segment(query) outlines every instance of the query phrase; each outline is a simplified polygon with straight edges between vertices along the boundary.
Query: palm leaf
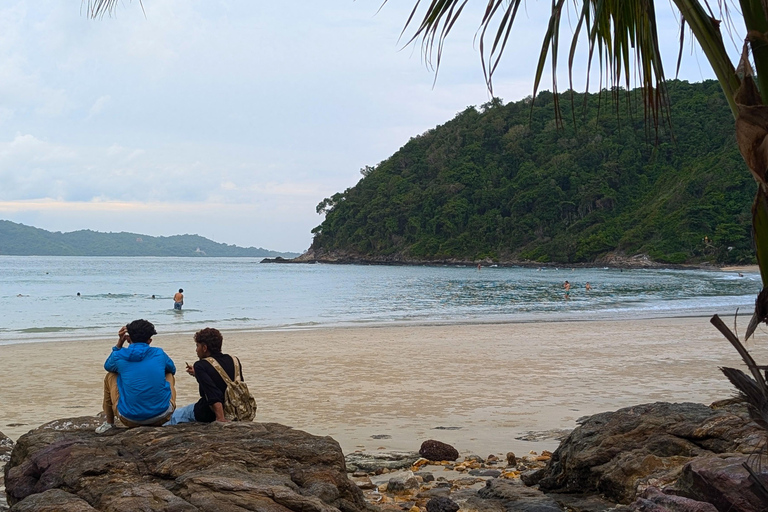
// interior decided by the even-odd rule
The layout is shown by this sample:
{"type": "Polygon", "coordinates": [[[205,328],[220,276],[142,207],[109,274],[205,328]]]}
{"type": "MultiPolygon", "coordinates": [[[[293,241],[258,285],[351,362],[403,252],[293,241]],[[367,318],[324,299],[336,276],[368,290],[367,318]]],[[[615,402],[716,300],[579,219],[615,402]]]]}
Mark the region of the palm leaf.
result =
{"type": "MultiPolygon", "coordinates": [[[[87,13],[89,18],[101,18],[106,15],[110,15],[114,12],[116,7],[119,2],[118,0],[88,0],[87,7],[87,13]]],[[[144,9],[142,0],[138,0],[143,12],[144,9]]]]}

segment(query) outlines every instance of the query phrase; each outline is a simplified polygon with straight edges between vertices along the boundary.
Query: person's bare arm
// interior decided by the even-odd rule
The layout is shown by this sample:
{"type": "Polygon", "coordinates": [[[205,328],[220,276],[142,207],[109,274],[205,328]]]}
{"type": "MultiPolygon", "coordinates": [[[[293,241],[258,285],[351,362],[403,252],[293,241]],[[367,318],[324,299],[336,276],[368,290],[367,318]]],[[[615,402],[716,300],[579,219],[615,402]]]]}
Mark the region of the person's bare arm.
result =
{"type": "Polygon", "coordinates": [[[221,402],[217,402],[210,406],[216,417],[216,422],[228,422],[224,415],[223,406],[221,402]]]}

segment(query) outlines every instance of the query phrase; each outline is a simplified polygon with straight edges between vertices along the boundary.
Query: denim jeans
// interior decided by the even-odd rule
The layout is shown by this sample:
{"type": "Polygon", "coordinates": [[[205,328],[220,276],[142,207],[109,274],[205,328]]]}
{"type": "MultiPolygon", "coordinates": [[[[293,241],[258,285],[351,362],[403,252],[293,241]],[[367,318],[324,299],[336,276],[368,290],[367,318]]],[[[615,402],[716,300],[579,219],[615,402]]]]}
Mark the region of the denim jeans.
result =
{"type": "Polygon", "coordinates": [[[178,408],[174,411],[172,416],[170,420],[162,426],[174,425],[182,423],[196,422],[194,414],[194,410],[195,402],[184,407],[178,408]]]}

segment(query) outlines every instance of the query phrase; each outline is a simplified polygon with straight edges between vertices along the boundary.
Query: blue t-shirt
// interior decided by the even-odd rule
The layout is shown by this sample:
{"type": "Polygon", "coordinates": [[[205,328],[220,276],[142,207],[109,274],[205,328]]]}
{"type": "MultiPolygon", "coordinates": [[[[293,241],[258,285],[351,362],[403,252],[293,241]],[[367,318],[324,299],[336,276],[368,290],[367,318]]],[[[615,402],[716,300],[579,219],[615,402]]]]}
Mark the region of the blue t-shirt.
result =
{"type": "Polygon", "coordinates": [[[117,408],[119,414],[129,420],[136,421],[142,421],[159,416],[169,409],[171,397],[171,390],[169,382],[165,378],[166,373],[175,374],[176,370],[174,363],[162,349],[143,343],[133,343],[119,350],[116,346],[104,364],[105,371],[118,373],[117,383],[120,396],[118,401],[117,408]]]}

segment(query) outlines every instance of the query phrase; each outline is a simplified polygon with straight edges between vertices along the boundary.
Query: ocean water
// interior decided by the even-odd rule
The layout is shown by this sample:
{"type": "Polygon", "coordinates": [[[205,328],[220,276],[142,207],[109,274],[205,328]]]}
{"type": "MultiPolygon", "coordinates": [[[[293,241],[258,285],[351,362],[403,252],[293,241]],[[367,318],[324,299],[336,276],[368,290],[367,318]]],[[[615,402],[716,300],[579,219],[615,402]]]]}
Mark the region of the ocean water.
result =
{"type": "Polygon", "coordinates": [[[15,257],[0,255],[0,344],[56,340],[71,340],[112,335],[124,324],[140,317],[154,322],[159,333],[189,332],[208,326],[224,329],[302,329],[327,326],[470,322],[547,321],[639,318],[720,314],[731,315],[740,307],[745,322],[761,286],[759,274],[701,270],[544,268],[460,267],[379,266],[302,264],[261,264],[258,258],[223,258],[15,257]],[[184,288],[185,304],[183,311],[174,311],[172,297],[177,288],[184,288]],[[564,300],[563,281],[572,282],[571,300],[564,300]],[[585,282],[591,282],[592,292],[585,291],[585,282]]]}

